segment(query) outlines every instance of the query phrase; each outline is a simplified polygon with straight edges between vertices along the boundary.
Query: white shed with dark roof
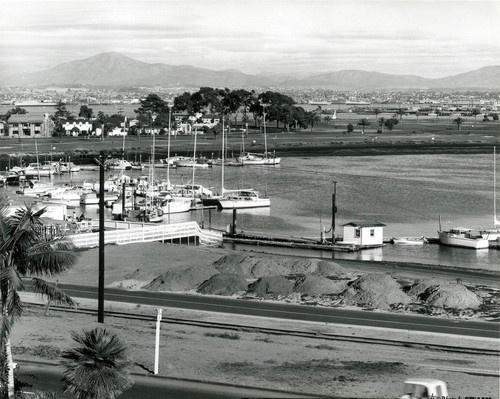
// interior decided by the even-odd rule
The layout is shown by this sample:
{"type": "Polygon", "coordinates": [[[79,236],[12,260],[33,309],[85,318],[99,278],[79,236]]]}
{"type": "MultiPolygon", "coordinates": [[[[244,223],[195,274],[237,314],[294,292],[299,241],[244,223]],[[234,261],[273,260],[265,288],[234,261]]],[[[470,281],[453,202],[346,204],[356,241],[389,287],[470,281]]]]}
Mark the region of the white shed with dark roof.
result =
{"type": "Polygon", "coordinates": [[[354,244],[361,247],[375,247],[383,245],[383,228],[385,224],[378,222],[350,222],[343,225],[343,241],[340,243],[347,244],[354,244]]]}

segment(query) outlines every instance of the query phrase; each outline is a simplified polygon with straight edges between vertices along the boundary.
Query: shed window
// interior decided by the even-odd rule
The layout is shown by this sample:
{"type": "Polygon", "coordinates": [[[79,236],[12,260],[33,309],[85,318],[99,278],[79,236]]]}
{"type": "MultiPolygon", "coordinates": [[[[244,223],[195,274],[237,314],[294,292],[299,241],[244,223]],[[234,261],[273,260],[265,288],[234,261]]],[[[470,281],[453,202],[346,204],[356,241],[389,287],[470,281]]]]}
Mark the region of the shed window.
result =
{"type": "Polygon", "coordinates": [[[370,229],[370,236],[373,237],[375,236],[375,229],[370,229]]]}
{"type": "Polygon", "coordinates": [[[360,237],[360,229],[355,229],[355,237],[358,238],[360,237]]]}

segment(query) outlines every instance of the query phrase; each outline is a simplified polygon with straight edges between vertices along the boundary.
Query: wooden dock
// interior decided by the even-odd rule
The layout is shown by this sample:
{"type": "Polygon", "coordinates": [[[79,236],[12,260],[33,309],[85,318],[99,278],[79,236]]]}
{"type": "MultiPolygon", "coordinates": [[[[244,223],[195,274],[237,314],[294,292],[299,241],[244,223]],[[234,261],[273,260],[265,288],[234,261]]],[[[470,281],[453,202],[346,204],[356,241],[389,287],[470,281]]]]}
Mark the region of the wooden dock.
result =
{"type": "Polygon", "coordinates": [[[360,249],[359,247],[353,244],[338,244],[340,243],[333,244],[326,242],[323,243],[315,240],[290,237],[290,238],[274,236],[253,235],[249,234],[239,233],[233,234],[224,232],[223,237],[224,242],[252,245],[272,246],[292,248],[324,250],[332,251],[353,252],[360,249]]]}

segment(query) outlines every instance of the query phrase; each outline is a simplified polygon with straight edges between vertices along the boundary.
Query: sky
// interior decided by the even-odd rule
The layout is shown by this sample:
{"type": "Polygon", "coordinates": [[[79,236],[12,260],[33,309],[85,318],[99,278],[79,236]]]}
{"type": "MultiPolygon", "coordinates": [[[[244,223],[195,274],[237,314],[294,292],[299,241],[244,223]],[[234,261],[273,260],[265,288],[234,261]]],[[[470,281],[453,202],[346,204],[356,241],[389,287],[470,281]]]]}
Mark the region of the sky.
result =
{"type": "Polygon", "coordinates": [[[87,58],[105,52],[115,51],[143,62],[173,65],[188,65],[215,70],[236,69],[249,74],[307,74],[352,69],[437,78],[469,71],[492,65],[500,65],[500,0],[245,0],[87,0],[83,1],[67,0],[2,0],[0,16],[0,73],[7,74],[45,70],[62,63],[87,58]]]}

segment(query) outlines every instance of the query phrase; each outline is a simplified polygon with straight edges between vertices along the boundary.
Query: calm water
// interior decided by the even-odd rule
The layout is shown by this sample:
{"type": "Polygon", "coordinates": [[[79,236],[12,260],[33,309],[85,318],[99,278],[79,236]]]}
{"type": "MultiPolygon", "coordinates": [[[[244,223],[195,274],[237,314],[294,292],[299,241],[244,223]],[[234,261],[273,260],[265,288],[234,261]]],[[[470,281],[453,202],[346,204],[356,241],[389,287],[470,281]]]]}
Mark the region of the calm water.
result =
{"type": "MultiPolygon", "coordinates": [[[[352,221],[378,221],[386,224],[383,236],[418,236],[437,237],[439,214],[443,227],[462,226],[474,228],[492,228],[493,218],[493,155],[404,155],[400,156],[287,158],[277,167],[225,167],[225,189],[254,188],[271,197],[271,209],[238,210],[237,228],[242,231],[288,236],[318,238],[322,229],[330,230],[331,225],[333,182],[337,182],[337,196],[336,234],[342,234],[342,224],[352,221]]],[[[474,250],[427,245],[422,248],[388,245],[383,248],[361,251],[357,253],[335,253],[335,257],[370,260],[411,260],[417,262],[499,270],[500,250],[474,250]]],[[[223,230],[232,221],[232,211],[206,210],[171,216],[170,222],[194,220],[223,230]]],[[[206,170],[196,170],[195,181],[221,192],[221,170],[219,166],[206,170]]],[[[189,183],[192,177],[192,169],[181,168],[169,171],[173,183],[189,183]]],[[[98,172],[87,172],[74,173],[71,182],[76,184],[98,179],[98,172]]],[[[51,178],[54,183],[70,182],[68,174],[51,178]]],[[[331,253],[302,251],[304,255],[331,257],[331,253]]],[[[98,211],[96,207],[85,209],[86,216],[97,216],[98,211]]],[[[159,177],[166,177],[166,169],[156,169],[155,174],[159,177]]],[[[128,175],[135,177],[148,172],[132,171],[128,175]]],[[[269,251],[284,251],[274,248],[269,251]]]]}

